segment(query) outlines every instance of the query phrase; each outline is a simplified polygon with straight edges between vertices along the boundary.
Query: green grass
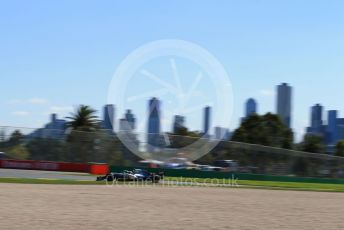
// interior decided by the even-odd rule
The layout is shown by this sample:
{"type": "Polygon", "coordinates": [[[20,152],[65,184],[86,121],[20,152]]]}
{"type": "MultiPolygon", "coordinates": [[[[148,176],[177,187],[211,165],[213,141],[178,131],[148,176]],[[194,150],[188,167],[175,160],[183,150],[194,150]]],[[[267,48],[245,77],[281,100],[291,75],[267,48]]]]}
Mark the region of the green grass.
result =
{"type": "MultiPolygon", "coordinates": [[[[306,191],[329,192],[344,192],[344,184],[333,184],[311,183],[289,182],[262,181],[261,181],[239,180],[236,182],[239,186],[238,188],[270,189],[279,190],[287,190],[306,191]]],[[[86,181],[74,180],[52,179],[39,179],[17,178],[0,178],[0,183],[8,183],[31,184],[44,184],[67,185],[105,185],[107,182],[86,181]]],[[[188,182],[188,183],[192,182],[192,184],[182,184],[179,186],[189,186],[220,187],[231,187],[232,181],[223,179],[213,179],[191,178],[165,177],[164,181],[179,182],[188,182]]],[[[171,184],[175,186],[177,184],[171,184]]]]}
{"type": "Polygon", "coordinates": [[[0,178],[0,183],[10,183],[29,184],[52,184],[71,185],[104,185],[104,182],[88,181],[69,180],[57,179],[38,179],[20,178],[0,178]]]}
{"type": "Polygon", "coordinates": [[[289,182],[284,182],[264,181],[243,181],[241,182],[237,182],[241,185],[248,186],[260,186],[264,188],[286,189],[293,190],[316,191],[325,192],[344,192],[344,184],[333,184],[313,183],[289,182]]]}
{"type": "MultiPolygon", "coordinates": [[[[246,188],[266,189],[285,190],[313,191],[326,192],[344,192],[344,184],[334,184],[312,183],[290,182],[264,181],[239,180],[238,180],[237,183],[239,187],[246,188]]],[[[165,180],[179,182],[189,182],[198,183],[201,185],[216,186],[220,187],[224,185],[229,186],[233,184],[232,180],[224,179],[213,179],[191,178],[184,178],[170,177],[166,177],[165,180]]]]}

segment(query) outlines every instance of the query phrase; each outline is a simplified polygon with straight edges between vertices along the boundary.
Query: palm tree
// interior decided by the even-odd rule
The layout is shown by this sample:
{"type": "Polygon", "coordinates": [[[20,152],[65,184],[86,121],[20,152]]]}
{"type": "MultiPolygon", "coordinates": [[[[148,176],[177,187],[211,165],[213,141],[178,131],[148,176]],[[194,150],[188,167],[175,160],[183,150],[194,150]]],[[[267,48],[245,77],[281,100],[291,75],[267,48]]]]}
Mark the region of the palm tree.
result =
{"type": "Polygon", "coordinates": [[[87,131],[91,131],[95,130],[98,126],[98,122],[97,117],[95,114],[97,110],[95,110],[89,106],[85,105],[80,105],[76,110],[76,112],[71,114],[71,116],[66,118],[70,120],[67,124],[68,127],[74,129],[72,130],[87,131]]]}

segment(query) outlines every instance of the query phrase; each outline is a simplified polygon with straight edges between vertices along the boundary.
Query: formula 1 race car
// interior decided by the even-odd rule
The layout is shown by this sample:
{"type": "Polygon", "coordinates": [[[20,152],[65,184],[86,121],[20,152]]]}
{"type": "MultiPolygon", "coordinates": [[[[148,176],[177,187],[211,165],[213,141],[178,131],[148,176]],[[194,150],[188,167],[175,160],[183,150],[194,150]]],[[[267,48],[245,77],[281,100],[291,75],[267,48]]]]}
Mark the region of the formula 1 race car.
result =
{"type": "Polygon", "coordinates": [[[158,182],[163,179],[164,175],[164,173],[162,172],[157,174],[148,172],[147,170],[139,169],[133,169],[135,170],[131,171],[126,170],[121,173],[114,173],[112,172],[104,176],[97,177],[97,181],[109,181],[107,182],[120,181],[127,182],[134,181],[144,181],[156,183],[160,183],[158,182]]]}

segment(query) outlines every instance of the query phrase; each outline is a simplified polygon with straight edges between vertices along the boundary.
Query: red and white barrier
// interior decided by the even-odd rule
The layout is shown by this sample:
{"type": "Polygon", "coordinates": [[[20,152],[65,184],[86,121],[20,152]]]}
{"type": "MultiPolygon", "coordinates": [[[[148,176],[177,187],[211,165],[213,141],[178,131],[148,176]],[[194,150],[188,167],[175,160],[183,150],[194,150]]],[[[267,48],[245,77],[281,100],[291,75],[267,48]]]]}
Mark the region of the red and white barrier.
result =
{"type": "Polygon", "coordinates": [[[58,162],[42,161],[20,160],[0,160],[0,168],[15,169],[35,170],[50,171],[72,172],[76,172],[87,173],[98,175],[106,175],[109,171],[109,167],[107,164],[85,163],[78,163],[58,162]]]}

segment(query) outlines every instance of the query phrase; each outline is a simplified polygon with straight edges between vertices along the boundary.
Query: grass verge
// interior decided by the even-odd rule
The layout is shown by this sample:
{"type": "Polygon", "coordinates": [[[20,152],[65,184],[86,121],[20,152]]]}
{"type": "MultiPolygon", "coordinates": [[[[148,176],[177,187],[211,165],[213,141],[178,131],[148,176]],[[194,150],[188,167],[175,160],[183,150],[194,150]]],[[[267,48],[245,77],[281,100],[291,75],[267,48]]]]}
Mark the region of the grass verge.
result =
{"type": "Polygon", "coordinates": [[[0,183],[11,183],[30,184],[55,184],[74,185],[103,185],[104,183],[105,182],[87,181],[72,180],[54,179],[40,179],[20,178],[0,178],[0,183]]]}
{"type": "Polygon", "coordinates": [[[331,192],[344,192],[344,184],[334,184],[312,183],[290,182],[263,181],[259,181],[241,180],[234,181],[230,179],[214,179],[192,178],[186,178],[168,177],[164,180],[177,182],[182,183],[187,183],[183,185],[189,185],[198,184],[201,186],[228,187],[237,187],[263,189],[287,190],[308,191],[331,192]]]}
{"type": "MultiPolygon", "coordinates": [[[[191,186],[214,187],[223,187],[245,188],[263,189],[284,190],[306,191],[327,192],[344,192],[344,184],[331,184],[311,183],[289,182],[261,181],[257,181],[241,180],[235,181],[228,179],[213,179],[191,178],[165,177],[163,185],[162,183],[161,186],[168,186],[170,182],[172,186],[191,186]]],[[[32,184],[48,184],[71,185],[104,185],[105,182],[90,181],[82,180],[74,180],[52,179],[40,179],[18,178],[0,178],[0,183],[9,183],[32,184]]]]}

